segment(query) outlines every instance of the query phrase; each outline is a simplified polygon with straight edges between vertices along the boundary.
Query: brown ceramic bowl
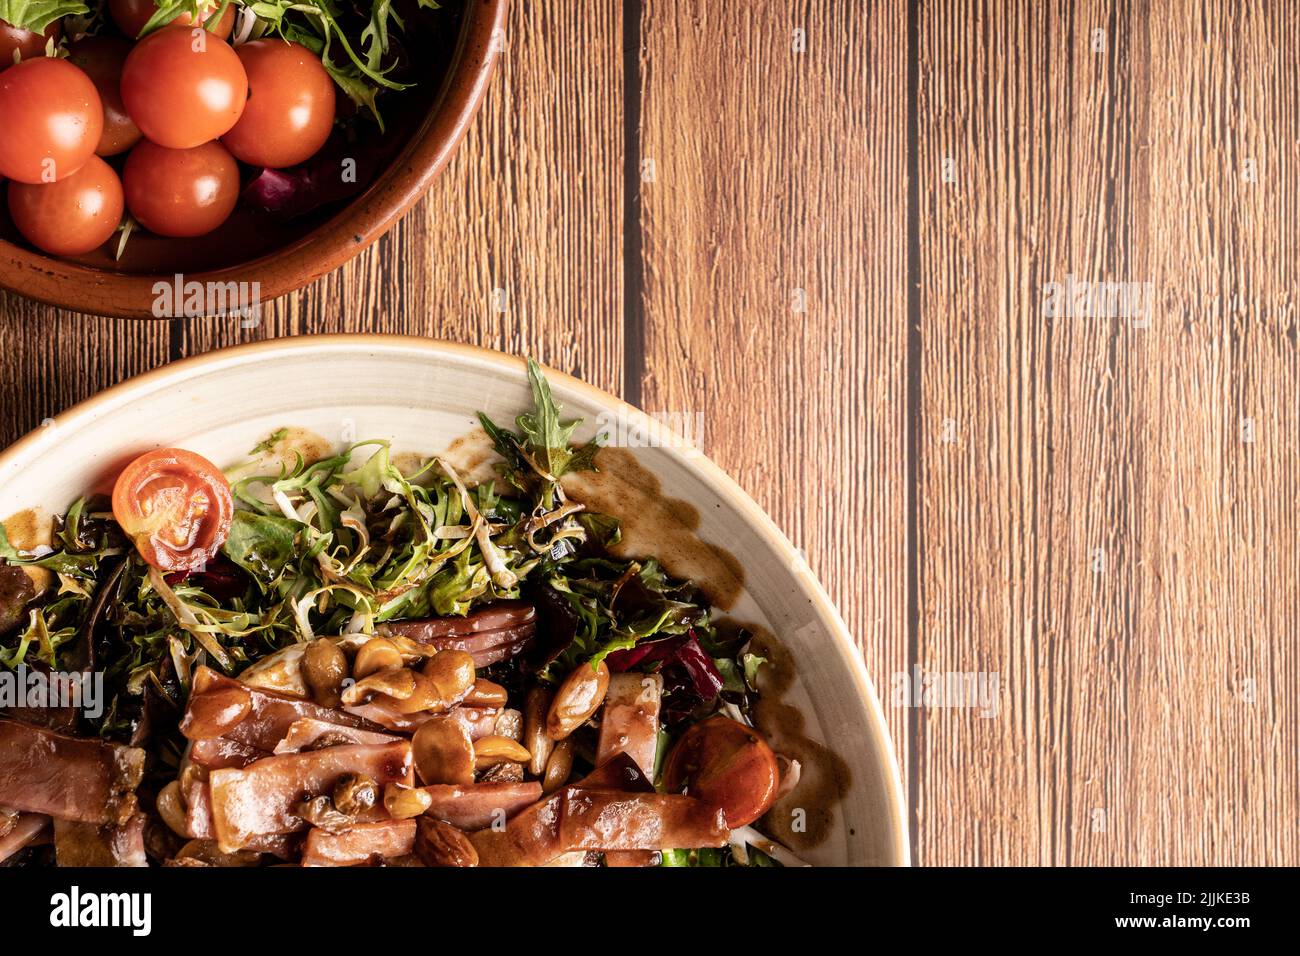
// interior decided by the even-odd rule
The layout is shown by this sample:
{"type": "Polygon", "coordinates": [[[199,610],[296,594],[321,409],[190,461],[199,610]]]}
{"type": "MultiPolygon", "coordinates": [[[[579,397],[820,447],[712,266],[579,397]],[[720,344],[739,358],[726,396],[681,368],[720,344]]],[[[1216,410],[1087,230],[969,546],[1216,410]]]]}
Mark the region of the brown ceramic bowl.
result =
{"type": "Polygon", "coordinates": [[[62,308],[128,318],[157,318],[155,284],[182,274],[186,282],[257,282],[260,302],[294,291],[328,273],[374,242],[411,208],[450,159],[482,101],[499,52],[509,0],[443,0],[439,9],[407,16],[407,46],[420,52],[411,58],[413,87],[381,101],[387,131],[382,136],[370,125],[373,134],[345,147],[355,157],[359,176],[354,196],[343,197],[299,217],[285,220],[240,206],[224,226],[206,236],[186,241],[133,232],[121,261],[112,257],[116,237],[100,249],[80,257],[55,258],[36,251],[15,231],[4,204],[0,204],[0,287],[62,308]]]}

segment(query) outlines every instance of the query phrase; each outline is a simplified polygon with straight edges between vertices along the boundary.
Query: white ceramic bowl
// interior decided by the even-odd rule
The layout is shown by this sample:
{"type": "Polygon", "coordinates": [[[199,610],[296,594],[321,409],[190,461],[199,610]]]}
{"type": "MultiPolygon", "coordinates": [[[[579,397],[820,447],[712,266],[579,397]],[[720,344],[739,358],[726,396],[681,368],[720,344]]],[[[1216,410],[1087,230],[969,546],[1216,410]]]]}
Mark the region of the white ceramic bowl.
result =
{"type": "MultiPolygon", "coordinates": [[[[477,424],[476,412],[482,410],[504,425],[531,404],[522,361],[499,353],[418,338],[353,335],[281,339],[224,350],[177,362],[114,387],[57,416],[0,455],[0,516],[34,508],[55,514],[86,490],[102,490],[125,461],[150,447],[183,446],[226,467],[244,459],[254,443],[281,426],[299,426],[338,442],[368,438],[391,438],[396,451],[436,453],[477,424]]],[[[735,618],[767,627],[785,645],[799,675],[783,698],[805,717],[804,734],[838,754],[849,774],[844,795],[835,805],[827,836],[816,848],[800,851],[811,863],[835,865],[902,865],[908,863],[908,841],[899,775],[879,701],[845,627],[825,593],[772,522],[733,481],[694,449],[665,442],[635,450],[637,461],[660,479],[663,495],[692,503],[702,516],[698,535],[738,556],[745,573],[745,591],[730,612],[735,618]]],[[[597,421],[615,420],[650,430],[659,427],[628,405],[567,375],[547,370],[565,418],[584,417],[578,439],[591,437],[597,421]]]]}

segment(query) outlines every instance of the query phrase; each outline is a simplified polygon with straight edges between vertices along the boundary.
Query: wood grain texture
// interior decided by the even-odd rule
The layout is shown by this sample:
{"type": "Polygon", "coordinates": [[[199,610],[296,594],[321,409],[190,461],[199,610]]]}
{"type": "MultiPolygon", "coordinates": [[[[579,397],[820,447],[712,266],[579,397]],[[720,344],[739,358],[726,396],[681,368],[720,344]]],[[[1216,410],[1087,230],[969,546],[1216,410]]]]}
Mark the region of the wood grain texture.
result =
{"type": "Polygon", "coordinates": [[[923,864],[1300,863],[1300,627],[1297,276],[1300,7],[1273,2],[1109,0],[941,0],[545,3],[515,0],[502,67],[462,149],[418,207],[370,251],[299,294],[269,304],[257,329],[217,320],[141,324],[70,315],[0,294],[0,440],[7,443],[78,399],[170,359],[254,338],[332,331],[410,332],[525,352],[657,411],[704,416],[703,448],[772,514],[837,600],[882,695],[909,791],[915,860],[923,864]],[[1151,283],[1150,320],[1043,314],[1045,289],[1068,280],[1151,283]],[[999,679],[996,717],[968,708],[890,706],[894,676],[980,672],[999,679]]]}
{"type": "MultiPolygon", "coordinates": [[[[786,533],[837,602],[879,688],[907,666],[905,501],[906,177],[904,121],[906,7],[903,3],[847,4],[836,2],[737,4],[647,1],[641,24],[641,222],[644,260],[643,316],[645,361],[642,404],[651,413],[702,415],[704,451],[740,482],[786,533]]],[[[896,708],[887,711],[895,743],[906,748],[906,713],[896,708]]]]}
{"type": "Polygon", "coordinates": [[[622,199],[622,23],[619,5],[513,3],[500,65],[483,107],[454,158],[427,195],[393,230],[351,263],[295,296],[284,297],[268,309],[265,324],[255,331],[209,320],[188,323],[178,352],[192,354],[255,337],[349,331],[417,334],[528,354],[616,393],[622,387],[622,246],[620,218],[622,199]]]}
{"type": "Polygon", "coordinates": [[[919,163],[922,344],[921,666],[929,671],[993,671],[1003,685],[999,717],[983,720],[968,710],[926,710],[917,731],[918,853],[921,862],[1055,864],[1296,862],[1296,464],[1295,238],[1295,69],[1278,58],[1298,28],[1294,9],[1280,5],[950,2],[920,5],[919,163]],[[1081,281],[1151,283],[1149,328],[1127,317],[1044,315],[1046,289],[1072,275],[1081,281]],[[1262,170],[1252,184],[1243,173],[1251,156],[1262,170]]]}

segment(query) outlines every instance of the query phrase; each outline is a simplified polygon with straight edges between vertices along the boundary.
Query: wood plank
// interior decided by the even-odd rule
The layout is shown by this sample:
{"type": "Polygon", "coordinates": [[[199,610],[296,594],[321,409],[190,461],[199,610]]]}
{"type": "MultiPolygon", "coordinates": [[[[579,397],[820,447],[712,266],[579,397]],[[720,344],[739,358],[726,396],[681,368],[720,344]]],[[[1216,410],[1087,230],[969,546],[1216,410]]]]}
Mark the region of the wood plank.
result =
{"type": "Polygon", "coordinates": [[[426,196],[390,233],[344,268],[267,308],[263,327],[249,331],[222,320],[189,322],[179,351],[188,355],[258,337],[331,332],[390,332],[445,338],[532,356],[615,393],[622,388],[622,52],[622,15],[618,4],[513,4],[497,76],[460,149],[426,196]]]}
{"type": "Polygon", "coordinates": [[[41,305],[7,292],[0,292],[0,356],[4,356],[0,377],[0,448],[47,422],[57,425],[58,414],[69,406],[125,378],[165,363],[168,356],[169,327],[167,322],[127,323],[77,315],[41,305]]]}
{"type": "Polygon", "coordinates": [[[1294,142],[1295,110],[1275,47],[1296,28],[1294,14],[1275,9],[1265,19],[1219,2],[1168,7],[1094,1],[1062,9],[1031,3],[954,2],[921,6],[919,121],[922,268],[921,665],[931,672],[992,671],[1003,684],[999,717],[982,720],[970,710],[926,709],[917,730],[919,861],[946,864],[1232,864],[1294,860],[1296,798],[1294,648],[1294,536],[1295,452],[1283,436],[1295,434],[1295,343],[1272,309],[1295,279],[1285,223],[1294,222],[1294,159],[1271,143],[1294,142]],[[1077,280],[1150,283],[1154,301],[1149,328],[1127,318],[1043,315],[1046,284],[1077,280]],[[1248,190],[1236,174],[1248,139],[1272,178],[1248,190]],[[1236,442],[1237,419],[1252,412],[1258,421],[1255,444],[1236,442]],[[1253,304],[1249,316],[1216,305],[1231,289],[1253,304]],[[1257,700],[1249,705],[1240,690],[1252,678],[1257,700]]]}
{"type": "MultiPolygon", "coordinates": [[[[786,532],[827,587],[861,646],[874,682],[884,690],[907,665],[905,513],[906,187],[905,139],[906,7],[904,3],[775,2],[758,5],[649,1],[642,17],[640,153],[644,172],[640,195],[644,251],[644,407],[650,411],[704,416],[704,451],[743,485],[786,532]],[[807,46],[797,52],[794,30],[803,30],[807,46]]],[[[905,711],[886,712],[901,758],[906,764],[905,711]]]]}

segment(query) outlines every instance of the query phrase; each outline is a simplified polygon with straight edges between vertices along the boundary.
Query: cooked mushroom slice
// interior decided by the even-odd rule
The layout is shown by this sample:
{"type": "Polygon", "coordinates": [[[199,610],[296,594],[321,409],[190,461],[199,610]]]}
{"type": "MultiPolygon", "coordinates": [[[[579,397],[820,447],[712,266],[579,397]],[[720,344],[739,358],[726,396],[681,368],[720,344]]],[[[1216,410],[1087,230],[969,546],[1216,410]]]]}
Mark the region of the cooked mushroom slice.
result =
{"type": "Polygon", "coordinates": [[[594,714],[604,700],[610,680],[610,670],[602,660],[594,667],[586,663],[578,665],[565,679],[556,691],[548,710],[546,728],[548,736],[553,740],[562,740],[584,723],[594,714]]]}
{"type": "Polygon", "coordinates": [[[334,832],[344,830],[356,822],[355,817],[342,812],[335,806],[329,797],[320,795],[296,804],[293,809],[295,815],[315,827],[334,832]]]}
{"type": "Polygon", "coordinates": [[[427,661],[422,669],[422,674],[432,682],[443,703],[443,710],[462,701],[475,686],[476,682],[474,661],[471,655],[463,651],[451,649],[437,652],[427,661]]]}
{"type": "Polygon", "coordinates": [[[527,749],[516,741],[504,736],[490,735],[475,741],[473,746],[476,768],[485,769],[502,762],[512,762],[520,764],[527,764],[531,758],[527,749]]]}
{"type": "Polygon", "coordinates": [[[426,784],[472,784],[475,766],[474,745],[466,725],[454,715],[433,717],[417,730],[411,741],[416,771],[421,781],[426,784]]]}
{"type": "Polygon", "coordinates": [[[378,786],[374,780],[365,774],[346,773],[336,782],[333,793],[333,805],[342,813],[354,817],[374,807],[379,803],[380,795],[378,786]]]}
{"type": "Polygon", "coordinates": [[[545,793],[551,793],[567,783],[571,774],[574,757],[572,740],[566,739],[556,744],[547,763],[543,777],[543,789],[545,793]]]}
{"type": "Polygon", "coordinates": [[[385,787],[383,801],[386,812],[394,819],[406,819],[416,817],[424,813],[432,803],[432,798],[424,789],[396,784],[391,784],[385,787]]]}
{"type": "Polygon", "coordinates": [[[508,693],[502,685],[485,679],[475,679],[473,686],[462,702],[470,706],[500,708],[504,707],[508,700],[508,693]]]}
{"type": "Polygon", "coordinates": [[[313,700],[322,706],[334,708],[339,706],[344,681],[348,676],[348,663],[341,649],[333,642],[325,638],[320,638],[307,644],[304,650],[301,667],[303,679],[312,693],[313,700]]]}
{"type": "Polygon", "coordinates": [[[541,776],[545,771],[554,743],[546,733],[546,718],[550,707],[551,693],[549,689],[542,686],[531,688],[526,697],[523,715],[524,725],[522,743],[529,749],[531,756],[528,771],[535,776],[541,776]]]}
{"type": "Polygon", "coordinates": [[[403,666],[404,662],[403,656],[394,642],[383,637],[373,637],[358,649],[352,664],[352,677],[359,680],[380,671],[403,666]]]}
{"type": "Polygon", "coordinates": [[[181,791],[180,779],[169,782],[159,793],[155,802],[156,809],[165,824],[176,834],[183,837],[190,836],[185,803],[181,791]]]}
{"type": "Polygon", "coordinates": [[[394,701],[401,701],[411,697],[416,691],[416,672],[404,667],[391,667],[373,673],[357,681],[342,693],[342,703],[348,706],[354,706],[365,703],[380,695],[394,701]]]}

